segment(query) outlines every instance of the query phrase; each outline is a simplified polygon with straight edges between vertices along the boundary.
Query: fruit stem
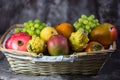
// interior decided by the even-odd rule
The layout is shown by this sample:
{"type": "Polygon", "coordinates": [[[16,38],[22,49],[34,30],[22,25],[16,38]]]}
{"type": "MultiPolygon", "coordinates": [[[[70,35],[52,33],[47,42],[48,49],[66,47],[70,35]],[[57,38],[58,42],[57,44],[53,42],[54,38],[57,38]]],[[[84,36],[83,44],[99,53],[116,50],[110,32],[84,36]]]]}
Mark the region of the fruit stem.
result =
{"type": "Polygon", "coordinates": [[[23,42],[20,40],[18,40],[18,45],[21,46],[23,45],[23,42]]]}
{"type": "Polygon", "coordinates": [[[94,46],[93,44],[93,51],[95,51],[102,50],[102,46],[100,45],[95,44],[94,46]]]}

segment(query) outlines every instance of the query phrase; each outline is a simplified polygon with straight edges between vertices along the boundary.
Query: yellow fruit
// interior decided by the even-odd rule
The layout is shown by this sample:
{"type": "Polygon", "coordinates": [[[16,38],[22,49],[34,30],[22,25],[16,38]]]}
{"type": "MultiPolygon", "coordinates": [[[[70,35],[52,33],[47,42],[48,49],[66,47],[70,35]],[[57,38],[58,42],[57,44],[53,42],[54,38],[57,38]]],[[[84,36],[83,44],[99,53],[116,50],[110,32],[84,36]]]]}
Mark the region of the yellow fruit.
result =
{"type": "Polygon", "coordinates": [[[69,38],[71,34],[74,30],[73,26],[69,23],[65,22],[64,22],[60,24],[55,27],[55,29],[56,29],[58,33],[62,35],[68,39],[69,38]]]}
{"type": "Polygon", "coordinates": [[[54,35],[58,34],[56,30],[55,29],[55,28],[49,26],[44,28],[43,28],[41,32],[40,31],[40,36],[43,40],[48,41],[49,38],[53,35],[54,35]]]}
{"type": "Polygon", "coordinates": [[[86,48],[87,44],[89,40],[89,39],[86,32],[82,29],[77,30],[76,32],[72,32],[72,33],[69,39],[71,47],[73,51],[81,51],[86,48]]]}
{"type": "Polygon", "coordinates": [[[46,48],[46,44],[45,44],[44,40],[39,37],[33,37],[28,43],[27,48],[28,52],[33,52],[37,54],[44,52],[46,48]]]}

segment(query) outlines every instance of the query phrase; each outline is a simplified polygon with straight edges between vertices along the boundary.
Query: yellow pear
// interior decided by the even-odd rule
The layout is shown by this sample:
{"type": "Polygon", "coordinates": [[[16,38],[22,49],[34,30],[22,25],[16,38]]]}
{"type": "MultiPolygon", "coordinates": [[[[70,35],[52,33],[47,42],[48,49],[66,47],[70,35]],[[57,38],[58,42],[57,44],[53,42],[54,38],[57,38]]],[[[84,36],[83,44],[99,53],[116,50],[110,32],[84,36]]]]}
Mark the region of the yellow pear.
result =
{"type": "Polygon", "coordinates": [[[43,40],[48,41],[49,38],[53,35],[54,35],[58,34],[54,27],[52,27],[48,26],[48,27],[43,28],[41,32],[40,31],[40,36],[43,40]]]}

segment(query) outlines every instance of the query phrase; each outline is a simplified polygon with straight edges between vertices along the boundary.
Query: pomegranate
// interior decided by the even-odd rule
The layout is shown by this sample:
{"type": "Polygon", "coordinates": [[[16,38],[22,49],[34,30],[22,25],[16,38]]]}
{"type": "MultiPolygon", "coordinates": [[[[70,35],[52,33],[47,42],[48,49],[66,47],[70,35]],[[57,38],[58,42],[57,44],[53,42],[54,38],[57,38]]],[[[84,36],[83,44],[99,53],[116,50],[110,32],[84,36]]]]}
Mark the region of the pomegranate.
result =
{"type": "Polygon", "coordinates": [[[26,33],[22,32],[18,32],[20,33],[15,33],[10,36],[7,40],[5,46],[7,49],[10,49],[22,51],[27,51],[27,44],[28,42],[31,38],[31,36],[26,33]]]}

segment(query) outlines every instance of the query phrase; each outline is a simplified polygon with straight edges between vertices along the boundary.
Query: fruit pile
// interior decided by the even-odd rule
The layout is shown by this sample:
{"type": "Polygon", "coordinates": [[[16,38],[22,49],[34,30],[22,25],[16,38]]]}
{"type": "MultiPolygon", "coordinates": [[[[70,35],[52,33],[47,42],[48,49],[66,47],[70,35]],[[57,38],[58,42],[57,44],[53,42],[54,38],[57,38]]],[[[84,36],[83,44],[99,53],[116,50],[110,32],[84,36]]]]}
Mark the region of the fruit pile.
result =
{"type": "Polygon", "coordinates": [[[63,22],[57,25],[54,26],[56,27],[49,26],[44,23],[43,23],[38,19],[34,20],[30,20],[24,23],[23,22],[24,26],[23,28],[17,28],[15,29],[13,34],[7,39],[5,46],[8,49],[18,50],[22,51],[35,53],[37,54],[42,53],[46,55],[46,53],[48,53],[47,55],[55,56],[62,55],[68,55],[72,52],[82,52],[87,51],[85,52],[98,51],[108,49],[109,49],[109,47],[117,38],[117,30],[115,26],[109,23],[99,23],[98,19],[96,19],[94,15],[87,16],[85,15],[81,15],[81,17],[73,23],[73,25],[67,22],[63,22]]]}

